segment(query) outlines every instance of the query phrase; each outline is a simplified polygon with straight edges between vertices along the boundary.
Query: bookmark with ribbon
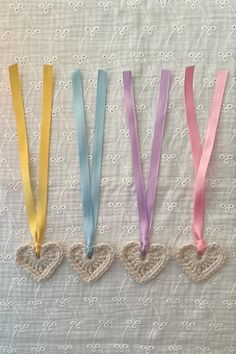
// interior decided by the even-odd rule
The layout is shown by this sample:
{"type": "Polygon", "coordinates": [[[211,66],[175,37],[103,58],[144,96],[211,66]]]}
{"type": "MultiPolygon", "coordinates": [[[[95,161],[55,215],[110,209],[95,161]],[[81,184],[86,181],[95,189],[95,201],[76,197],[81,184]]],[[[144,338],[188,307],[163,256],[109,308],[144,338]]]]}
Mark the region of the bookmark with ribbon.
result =
{"type": "Polygon", "coordinates": [[[193,84],[194,66],[186,67],[185,75],[184,90],[186,114],[194,163],[195,171],[194,202],[193,225],[193,234],[197,245],[190,244],[183,247],[177,252],[177,260],[184,271],[195,281],[202,281],[209,277],[221,267],[224,263],[226,255],[224,250],[221,246],[214,243],[208,245],[204,239],[203,234],[204,213],[205,203],[205,179],[215,140],[218,123],[225,89],[228,75],[228,71],[224,70],[220,70],[217,75],[214,93],[211,104],[211,106],[204,143],[201,145],[195,110],[193,90],[193,84]]]}
{"type": "Polygon", "coordinates": [[[45,229],[47,210],[48,184],[49,162],[50,135],[51,125],[52,102],[53,90],[53,67],[50,65],[44,65],[43,89],[43,103],[41,127],[40,138],[39,178],[39,182],[37,203],[35,203],[30,176],[29,157],[29,151],[23,99],[21,89],[18,69],[18,65],[14,64],[9,67],[10,84],[15,114],[21,172],[25,205],[28,218],[29,228],[33,239],[34,245],[26,245],[19,248],[16,253],[16,261],[25,271],[29,273],[38,281],[48,278],[60,264],[63,258],[63,253],[61,247],[55,243],[42,244],[45,229]]]}
{"type": "Polygon", "coordinates": [[[136,190],[139,219],[139,224],[140,242],[130,242],[123,247],[121,251],[121,259],[126,269],[137,282],[142,283],[146,283],[154,278],[166,267],[169,257],[167,249],[163,246],[159,244],[150,244],[150,237],[152,226],[155,201],[161,155],[161,150],[164,132],[164,128],[167,110],[171,72],[168,70],[162,70],[161,74],[159,99],[157,104],[156,119],[152,145],[148,181],[146,191],[145,188],[141,164],[140,151],[137,130],[137,124],[134,101],[132,82],[132,75],[131,71],[123,71],[124,95],[125,104],[132,155],[132,164],[136,190]]]}
{"type": "Polygon", "coordinates": [[[90,176],[87,138],[83,97],[82,82],[80,70],[75,70],[72,75],[73,96],[75,112],[75,116],[77,127],[78,144],[80,167],[80,183],[82,200],[85,244],[79,243],[72,246],[68,252],[68,260],[74,270],[78,272],[84,281],[90,283],[95,281],[105,273],[111,265],[114,259],[114,251],[111,245],[104,243],[95,245],[95,241],[99,208],[100,182],[102,159],[104,130],[106,93],[107,83],[107,72],[98,69],[95,123],[93,146],[92,169],[90,176]]]}

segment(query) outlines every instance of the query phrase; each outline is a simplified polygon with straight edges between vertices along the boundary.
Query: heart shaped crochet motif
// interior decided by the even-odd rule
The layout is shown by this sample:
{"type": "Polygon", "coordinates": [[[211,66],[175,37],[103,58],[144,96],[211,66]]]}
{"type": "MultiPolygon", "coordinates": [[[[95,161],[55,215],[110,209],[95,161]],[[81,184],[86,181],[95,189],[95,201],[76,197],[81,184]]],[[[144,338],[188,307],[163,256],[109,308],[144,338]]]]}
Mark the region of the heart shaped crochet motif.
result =
{"type": "Polygon", "coordinates": [[[216,244],[209,244],[206,249],[203,255],[198,255],[197,249],[194,245],[190,244],[183,247],[179,250],[176,257],[180,265],[184,272],[189,275],[190,278],[197,282],[203,281],[209,277],[214,273],[224,264],[226,256],[224,249],[220,246],[216,244]]]}
{"type": "Polygon", "coordinates": [[[82,278],[85,282],[90,283],[94,282],[104,274],[108,269],[111,265],[114,259],[115,254],[113,248],[108,244],[97,244],[94,248],[92,257],[88,258],[86,254],[86,250],[85,245],[80,243],[72,246],[68,251],[67,257],[69,262],[75,271],[79,273],[82,278]]]}
{"type": "Polygon", "coordinates": [[[157,244],[149,244],[148,251],[145,257],[142,257],[140,250],[140,244],[137,242],[130,242],[123,247],[121,251],[121,259],[128,273],[139,283],[146,283],[148,282],[160,274],[162,270],[166,267],[169,258],[169,254],[167,250],[164,246],[157,244]]]}
{"type": "Polygon", "coordinates": [[[62,261],[63,257],[63,252],[60,246],[54,243],[49,243],[42,246],[40,255],[38,258],[36,255],[33,247],[30,245],[23,246],[18,249],[16,253],[16,261],[21,268],[32,276],[38,281],[46,280],[56,269],[62,261]]]}

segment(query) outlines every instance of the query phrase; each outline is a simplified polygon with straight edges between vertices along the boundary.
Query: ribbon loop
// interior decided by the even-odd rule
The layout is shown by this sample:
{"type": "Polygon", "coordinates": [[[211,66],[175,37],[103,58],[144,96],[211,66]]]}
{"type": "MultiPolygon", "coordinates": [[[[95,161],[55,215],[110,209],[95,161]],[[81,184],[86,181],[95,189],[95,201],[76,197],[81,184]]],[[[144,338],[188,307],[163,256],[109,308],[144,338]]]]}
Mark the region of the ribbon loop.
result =
{"type": "Polygon", "coordinates": [[[88,258],[92,257],[97,224],[98,217],[100,190],[100,184],[103,144],[104,132],[105,110],[105,105],[107,81],[107,72],[98,69],[98,78],[96,102],[95,124],[93,148],[93,153],[92,172],[90,178],[88,151],[87,137],[85,121],[85,117],[82,84],[81,74],[79,70],[73,71],[72,78],[73,96],[75,111],[75,117],[77,126],[79,158],[80,162],[80,178],[82,201],[83,208],[84,230],[86,250],[88,258]]]}
{"type": "Polygon", "coordinates": [[[123,72],[124,94],[125,106],[127,118],[131,147],[133,172],[134,176],[137,198],[139,218],[140,245],[142,254],[146,255],[149,243],[149,237],[152,225],[156,192],[161,156],[161,150],[164,132],[164,127],[167,110],[168,99],[171,74],[169,70],[162,70],[161,75],[159,100],[157,104],[156,117],[152,146],[150,163],[147,189],[145,190],[140,155],[140,150],[138,140],[137,127],[137,123],[134,102],[132,82],[132,75],[131,71],[127,71],[123,72]]]}
{"type": "Polygon", "coordinates": [[[39,256],[46,222],[48,187],[49,159],[51,122],[52,102],[53,84],[53,65],[44,65],[43,82],[43,103],[41,123],[40,142],[39,175],[39,187],[38,192],[37,205],[35,204],[31,182],[29,164],[29,152],[28,141],[25,117],[24,107],[18,69],[18,64],[13,64],[9,68],[10,83],[13,101],[13,105],[15,113],[17,134],[18,139],[19,153],[21,172],[23,187],[24,199],[27,213],[30,232],[34,241],[36,254],[39,256]]]}
{"type": "Polygon", "coordinates": [[[196,240],[199,253],[205,253],[206,245],[202,235],[204,218],[205,196],[205,183],[206,175],[214,144],[215,140],[218,123],[225,89],[228,75],[228,71],[224,70],[220,70],[217,75],[216,83],[211,105],[205,138],[202,149],[201,146],[195,111],[194,99],[193,96],[193,82],[194,66],[186,68],[185,73],[184,91],[185,95],[185,106],[191,144],[194,162],[196,179],[195,177],[194,198],[194,206],[193,229],[196,240]]]}

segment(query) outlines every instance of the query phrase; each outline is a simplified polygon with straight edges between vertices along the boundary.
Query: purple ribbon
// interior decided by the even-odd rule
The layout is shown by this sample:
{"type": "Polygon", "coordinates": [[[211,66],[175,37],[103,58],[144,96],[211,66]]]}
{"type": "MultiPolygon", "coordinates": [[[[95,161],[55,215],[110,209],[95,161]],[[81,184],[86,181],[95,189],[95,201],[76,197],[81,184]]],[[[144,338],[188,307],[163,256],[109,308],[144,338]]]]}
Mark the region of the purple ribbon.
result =
{"type": "Polygon", "coordinates": [[[124,94],[126,114],[127,116],[129,133],[131,145],[133,173],[135,182],[139,219],[141,252],[145,256],[148,250],[149,241],[149,237],[152,225],[156,191],[161,157],[161,150],[164,132],[164,127],[167,109],[171,72],[170,70],[162,70],[161,75],[159,100],[157,106],[155,127],[152,145],[151,156],[149,171],[148,182],[146,192],[145,188],[140,156],[140,151],[137,132],[137,125],[133,94],[132,79],[132,75],[131,71],[123,71],[124,94]]]}

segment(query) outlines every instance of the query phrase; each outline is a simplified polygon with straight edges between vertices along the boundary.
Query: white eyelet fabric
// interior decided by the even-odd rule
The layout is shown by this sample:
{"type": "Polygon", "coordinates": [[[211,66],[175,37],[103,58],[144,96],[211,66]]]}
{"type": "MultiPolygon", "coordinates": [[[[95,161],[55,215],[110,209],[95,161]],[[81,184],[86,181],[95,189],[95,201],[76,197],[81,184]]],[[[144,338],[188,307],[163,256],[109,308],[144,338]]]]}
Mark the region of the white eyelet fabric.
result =
{"type": "Polygon", "coordinates": [[[37,0],[1,0],[0,5],[0,273],[0,353],[87,354],[91,353],[114,354],[118,353],[141,354],[231,354],[236,352],[236,286],[235,280],[236,252],[236,165],[235,161],[236,141],[236,4],[234,0],[37,0]],[[68,263],[66,253],[72,245],[84,242],[76,128],[72,101],[71,72],[78,67],[82,73],[90,154],[93,140],[97,69],[108,70],[108,81],[99,219],[97,228],[96,243],[109,243],[118,255],[127,242],[137,242],[139,238],[138,214],[131,162],[131,153],[123,101],[122,70],[132,70],[142,162],[146,182],[149,164],[157,97],[161,68],[171,68],[172,75],[153,225],[150,243],[163,245],[171,255],[167,265],[157,277],[146,284],[139,284],[127,272],[118,256],[107,272],[94,283],[86,283],[68,263]],[[32,184],[37,199],[37,177],[38,173],[43,64],[50,63],[54,65],[54,90],[50,158],[49,192],[47,226],[44,243],[59,243],[65,252],[62,262],[49,278],[39,283],[15,263],[16,249],[31,243],[24,205],[15,122],[8,77],[8,65],[18,62],[23,91],[30,148],[32,184]],[[197,118],[202,142],[203,141],[217,70],[228,69],[229,75],[216,140],[207,176],[204,235],[208,244],[215,243],[225,250],[227,258],[223,266],[209,278],[199,283],[192,281],[179,265],[175,257],[179,249],[194,242],[192,228],[194,170],[186,121],[183,97],[184,70],[187,65],[195,65],[194,88],[197,118]]]}

